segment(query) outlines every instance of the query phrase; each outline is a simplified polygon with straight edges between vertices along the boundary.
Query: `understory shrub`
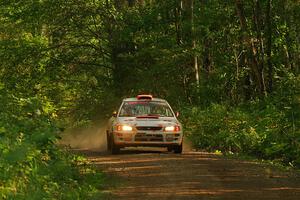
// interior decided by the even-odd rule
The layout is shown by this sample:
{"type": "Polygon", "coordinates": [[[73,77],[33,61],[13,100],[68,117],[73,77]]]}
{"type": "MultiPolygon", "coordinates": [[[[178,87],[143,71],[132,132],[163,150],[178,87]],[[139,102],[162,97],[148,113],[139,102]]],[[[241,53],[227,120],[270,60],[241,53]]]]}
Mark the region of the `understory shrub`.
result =
{"type": "Polygon", "coordinates": [[[199,107],[188,107],[183,112],[183,118],[186,135],[191,138],[193,143],[196,148],[210,151],[214,151],[218,150],[227,153],[241,153],[255,156],[264,159],[277,160],[289,165],[300,167],[300,128],[299,130],[300,117],[299,96],[296,81],[291,84],[283,87],[289,88],[289,91],[286,90],[284,94],[277,95],[275,92],[273,96],[267,97],[261,100],[256,100],[235,106],[223,104],[213,104],[204,109],[199,107]]]}
{"type": "Polygon", "coordinates": [[[0,98],[1,105],[0,118],[0,199],[77,199],[91,199],[99,197],[100,193],[97,187],[102,185],[103,179],[102,174],[90,168],[84,158],[69,152],[60,148],[56,145],[58,130],[53,122],[54,112],[48,101],[34,97],[24,98],[18,98],[2,91],[0,98]]]}

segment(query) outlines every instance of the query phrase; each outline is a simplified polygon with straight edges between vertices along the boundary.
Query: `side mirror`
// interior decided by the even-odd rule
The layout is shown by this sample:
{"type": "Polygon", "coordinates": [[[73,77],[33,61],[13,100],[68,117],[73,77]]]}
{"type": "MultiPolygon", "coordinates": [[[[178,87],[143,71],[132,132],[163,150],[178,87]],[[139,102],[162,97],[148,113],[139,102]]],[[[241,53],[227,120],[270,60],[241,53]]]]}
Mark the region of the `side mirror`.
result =
{"type": "Polygon", "coordinates": [[[117,111],[113,111],[112,115],[113,117],[117,117],[117,111]]]}
{"type": "Polygon", "coordinates": [[[179,117],[179,112],[176,112],[175,115],[177,117],[179,117]]]}

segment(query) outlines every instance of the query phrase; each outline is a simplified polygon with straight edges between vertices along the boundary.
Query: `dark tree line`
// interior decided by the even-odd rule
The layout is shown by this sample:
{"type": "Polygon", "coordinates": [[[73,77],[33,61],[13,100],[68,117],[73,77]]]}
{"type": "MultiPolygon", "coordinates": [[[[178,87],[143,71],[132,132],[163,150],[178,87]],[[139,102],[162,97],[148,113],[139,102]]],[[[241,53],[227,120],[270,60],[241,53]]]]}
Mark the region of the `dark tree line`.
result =
{"type": "Polygon", "coordinates": [[[120,97],[144,92],[148,92],[171,99],[178,96],[178,101],[201,104],[202,100],[212,96],[210,100],[219,102],[225,100],[238,102],[267,96],[281,87],[281,80],[293,76],[297,76],[299,72],[299,3],[295,1],[286,1],[258,0],[244,1],[238,0],[229,2],[216,0],[208,1],[178,0],[168,1],[152,0],[130,1],[69,0],[54,3],[50,1],[1,1],[1,59],[2,73],[5,77],[21,75],[13,72],[25,67],[29,72],[42,67],[50,80],[59,82],[67,87],[77,88],[77,97],[82,101],[93,102],[96,97],[100,102],[105,101],[100,94],[107,90],[112,92],[112,96],[120,97]]]}

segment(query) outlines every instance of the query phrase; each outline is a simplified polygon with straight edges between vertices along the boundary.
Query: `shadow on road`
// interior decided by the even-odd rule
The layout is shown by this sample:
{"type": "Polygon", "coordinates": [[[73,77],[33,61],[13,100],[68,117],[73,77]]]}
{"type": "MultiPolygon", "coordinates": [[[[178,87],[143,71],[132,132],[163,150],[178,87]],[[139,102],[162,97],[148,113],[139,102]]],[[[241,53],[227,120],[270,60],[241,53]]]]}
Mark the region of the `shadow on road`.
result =
{"type": "Polygon", "coordinates": [[[106,194],[106,199],[126,199],[138,200],[157,199],[161,200],[168,199],[176,200],[197,199],[278,199],[299,199],[300,193],[300,178],[295,174],[280,171],[268,166],[249,161],[229,159],[213,154],[202,152],[192,152],[187,151],[180,155],[167,152],[164,148],[153,149],[135,148],[130,148],[122,151],[117,155],[111,155],[107,152],[103,152],[95,150],[81,149],[74,150],[87,156],[91,163],[103,171],[119,183],[117,187],[113,185],[107,185],[105,190],[106,194]]]}
{"type": "MultiPolygon", "coordinates": [[[[172,152],[169,152],[165,149],[167,148],[147,148],[134,147],[130,148],[126,148],[122,149],[121,150],[118,154],[115,155],[127,155],[144,154],[169,154],[172,152]]],[[[74,152],[88,156],[98,156],[111,155],[110,151],[95,149],[75,148],[72,148],[73,153],[74,152]]]]}

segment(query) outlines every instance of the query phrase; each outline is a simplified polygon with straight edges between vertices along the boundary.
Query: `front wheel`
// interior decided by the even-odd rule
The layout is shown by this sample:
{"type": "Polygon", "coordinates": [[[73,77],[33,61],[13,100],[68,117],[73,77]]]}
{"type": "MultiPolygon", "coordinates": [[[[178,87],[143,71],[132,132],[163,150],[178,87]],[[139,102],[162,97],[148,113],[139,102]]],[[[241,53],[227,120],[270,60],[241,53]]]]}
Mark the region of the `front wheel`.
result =
{"type": "Polygon", "coordinates": [[[168,152],[172,152],[173,151],[173,147],[172,146],[168,146],[167,149],[168,152]]]}
{"type": "Polygon", "coordinates": [[[111,136],[110,144],[111,148],[112,149],[110,149],[112,154],[118,154],[120,151],[120,147],[115,144],[114,141],[113,136],[111,136]]]}
{"type": "Polygon", "coordinates": [[[109,133],[107,131],[106,135],[107,143],[107,151],[111,151],[111,141],[109,133]]]}
{"type": "Polygon", "coordinates": [[[173,150],[174,148],[174,153],[179,154],[181,154],[183,149],[183,147],[182,143],[179,145],[174,146],[174,147],[173,150]]]}

